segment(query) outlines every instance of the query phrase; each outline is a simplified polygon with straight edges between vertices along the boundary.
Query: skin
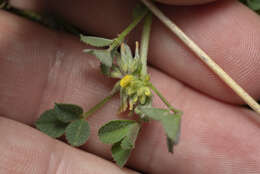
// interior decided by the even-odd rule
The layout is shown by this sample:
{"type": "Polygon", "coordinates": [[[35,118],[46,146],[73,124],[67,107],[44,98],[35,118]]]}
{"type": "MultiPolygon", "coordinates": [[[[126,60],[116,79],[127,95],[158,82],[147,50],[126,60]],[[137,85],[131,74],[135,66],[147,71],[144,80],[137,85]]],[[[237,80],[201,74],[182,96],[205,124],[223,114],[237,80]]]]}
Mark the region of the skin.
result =
{"type": "MultiPolygon", "coordinates": [[[[98,61],[91,56],[82,53],[82,49],[87,48],[73,36],[46,29],[39,25],[0,10],[0,116],[0,153],[0,173],[11,174],[33,174],[60,173],[64,174],[109,173],[113,174],[136,173],[169,174],[173,173],[184,174],[235,174],[260,173],[260,130],[260,124],[255,113],[241,106],[242,102],[191,53],[170,33],[158,21],[154,21],[151,43],[151,50],[149,54],[150,72],[154,83],[173,105],[184,111],[182,122],[182,131],[181,142],[175,149],[175,154],[171,155],[167,151],[163,129],[157,122],[146,123],[131,157],[127,165],[131,170],[119,168],[112,163],[109,147],[101,143],[96,135],[99,127],[109,120],[123,118],[116,115],[119,100],[116,98],[89,119],[92,133],[89,141],[79,151],[59,141],[52,139],[31,127],[40,114],[45,110],[52,107],[54,102],[62,102],[79,104],[87,109],[94,105],[106,95],[114,84],[100,74],[98,61]]],[[[260,21],[258,16],[236,1],[220,1],[206,5],[187,7],[175,7],[164,5],[159,6],[221,66],[256,99],[260,99],[260,54],[259,45],[260,21]]],[[[51,10],[63,16],[73,23],[89,33],[111,37],[115,36],[131,21],[129,8],[134,6],[135,1],[126,1],[122,5],[120,0],[103,1],[99,0],[80,0],[72,6],[69,0],[64,0],[62,6],[57,6],[58,1],[28,1],[14,0],[10,2],[19,7],[40,10],[51,10]]],[[[155,98],[154,107],[164,107],[159,99],[155,98]]],[[[132,35],[137,41],[139,31],[132,35]]],[[[171,1],[173,5],[181,1],[171,1]]],[[[201,1],[188,1],[192,4],[201,1]]]]}
{"type": "Polygon", "coordinates": [[[202,4],[212,2],[216,0],[173,0],[175,1],[171,0],[156,0],[159,2],[166,3],[164,4],[179,5],[191,5],[202,4]]]}

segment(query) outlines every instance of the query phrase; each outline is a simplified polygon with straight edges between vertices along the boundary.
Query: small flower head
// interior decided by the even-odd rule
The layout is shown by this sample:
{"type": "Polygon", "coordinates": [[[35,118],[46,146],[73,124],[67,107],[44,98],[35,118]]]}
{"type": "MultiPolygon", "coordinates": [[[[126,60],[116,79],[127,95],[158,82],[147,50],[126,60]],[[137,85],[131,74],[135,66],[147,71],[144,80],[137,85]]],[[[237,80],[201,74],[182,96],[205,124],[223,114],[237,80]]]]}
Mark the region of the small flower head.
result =
{"type": "Polygon", "coordinates": [[[130,84],[134,79],[134,76],[130,75],[127,75],[121,79],[120,81],[120,85],[123,89],[124,88],[130,84]]]}

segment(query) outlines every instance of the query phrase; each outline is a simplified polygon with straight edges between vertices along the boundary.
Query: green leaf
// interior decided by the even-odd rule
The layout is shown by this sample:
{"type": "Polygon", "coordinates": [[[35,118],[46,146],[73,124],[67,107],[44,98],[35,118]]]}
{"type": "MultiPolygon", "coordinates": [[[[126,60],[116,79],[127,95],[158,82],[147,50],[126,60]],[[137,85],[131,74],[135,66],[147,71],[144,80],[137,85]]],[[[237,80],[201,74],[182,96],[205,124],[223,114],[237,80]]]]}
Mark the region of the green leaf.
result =
{"type": "Polygon", "coordinates": [[[137,111],[138,109],[138,113],[139,112],[147,116],[152,119],[160,121],[166,116],[168,116],[170,114],[169,110],[165,109],[162,109],[150,107],[138,107],[137,111]]]}
{"type": "Polygon", "coordinates": [[[56,138],[60,137],[64,134],[67,124],[62,122],[61,121],[57,119],[57,113],[53,110],[47,110],[49,111],[45,111],[36,122],[35,124],[37,129],[38,129],[42,132],[54,138],[56,138]]]}
{"type": "Polygon", "coordinates": [[[134,137],[134,133],[128,133],[134,130],[132,129],[138,129],[139,124],[135,121],[129,120],[114,120],[116,121],[112,121],[106,124],[100,128],[98,134],[101,141],[106,144],[112,144],[116,143],[120,141],[127,136],[129,136],[129,134],[133,134],[134,137]]]}
{"type": "Polygon", "coordinates": [[[113,40],[108,39],[104,38],[89,36],[80,35],[80,37],[81,41],[89,45],[96,47],[105,47],[111,45],[113,42],[113,40]]]}
{"type": "Polygon", "coordinates": [[[260,10],[260,1],[258,0],[247,0],[248,5],[251,9],[256,10],[254,11],[260,10]]]}
{"type": "Polygon", "coordinates": [[[66,138],[71,145],[77,147],[82,145],[85,144],[89,137],[90,133],[90,129],[89,125],[87,121],[83,119],[81,119],[79,120],[73,121],[73,122],[69,124],[69,125],[66,129],[66,138]]]}
{"type": "Polygon", "coordinates": [[[110,76],[110,70],[111,68],[107,66],[106,65],[101,63],[100,66],[100,67],[102,74],[104,74],[106,76],[110,76]]]}
{"type": "Polygon", "coordinates": [[[75,120],[80,118],[83,113],[83,109],[79,106],[70,104],[63,104],[59,103],[61,104],[56,103],[54,109],[55,110],[57,114],[57,118],[61,121],[66,122],[64,123],[68,123],[75,120]]]}
{"type": "Polygon", "coordinates": [[[126,163],[131,153],[131,149],[127,149],[127,150],[122,148],[120,144],[120,142],[117,143],[113,145],[111,150],[112,152],[112,156],[118,166],[123,167],[126,163]]]}
{"type": "Polygon", "coordinates": [[[165,109],[152,108],[146,107],[138,107],[138,109],[137,111],[149,117],[150,118],[161,122],[161,124],[162,124],[167,136],[167,140],[168,148],[169,152],[173,152],[173,146],[178,144],[180,135],[181,116],[182,115],[177,114],[173,114],[169,111],[165,109]]]}
{"type": "Polygon", "coordinates": [[[167,140],[168,148],[169,152],[173,152],[173,146],[178,144],[180,135],[180,130],[181,116],[179,115],[175,115],[171,114],[163,118],[161,122],[167,135],[167,140]]]}
{"type": "Polygon", "coordinates": [[[128,133],[125,138],[121,141],[121,147],[126,150],[129,149],[133,149],[135,147],[135,143],[141,127],[140,128],[140,124],[134,124],[134,125],[130,127],[128,133]]]}
{"type": "Polygon", "coordinates": [[[85,49],[84,52],[93,55],[99,59],[101,63],[109,67],[112,67],[113,58],[112,57],[111,52],[110,52],[107,50],[99,50],[89,49],[85,49]]]}

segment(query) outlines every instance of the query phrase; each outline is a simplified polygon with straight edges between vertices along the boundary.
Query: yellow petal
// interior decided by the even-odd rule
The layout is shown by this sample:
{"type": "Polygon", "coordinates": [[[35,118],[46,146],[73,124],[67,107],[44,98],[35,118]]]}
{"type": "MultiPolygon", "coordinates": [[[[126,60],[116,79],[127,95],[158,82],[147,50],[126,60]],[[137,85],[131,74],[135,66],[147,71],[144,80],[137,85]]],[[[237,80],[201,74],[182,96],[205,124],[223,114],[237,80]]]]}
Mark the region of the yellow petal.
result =
{"type": "Polygon", "coordinates": [[[123,89],[124,88],[130,84],[131,82],[132,80],[133,82],[134,77],[131,75],[126,75],[122,80],[121,78],[120,85],[123,89]]]}

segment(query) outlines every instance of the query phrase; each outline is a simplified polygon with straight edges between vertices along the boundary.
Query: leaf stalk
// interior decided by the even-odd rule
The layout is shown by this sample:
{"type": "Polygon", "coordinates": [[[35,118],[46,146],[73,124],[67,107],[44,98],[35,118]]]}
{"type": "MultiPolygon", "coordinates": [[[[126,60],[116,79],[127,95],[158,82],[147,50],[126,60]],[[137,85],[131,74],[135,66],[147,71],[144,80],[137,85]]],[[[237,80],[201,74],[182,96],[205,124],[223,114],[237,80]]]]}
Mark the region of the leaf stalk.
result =
{"type": "Polygon", "coordinates": [[[112,98],[116,93],[114,93],[106,97],[101,101],[93,107],[83,114],[83,119],[87,119],[87,118],[98,110],[111,100],[112,98]]]}
{"type": "Polygon", "coordinates": [[[109,48],[109,51],[111,51],[118,47],[124,40],[127,35],[139,24],[146,15],[148,12],[148,10],[145,11],[147,12],[141,13],[143,14],[139,16],[133,20],[131,24],[129,24],[129,26],[120,34],[119,35],[114,41],[109,48]]]}
{"type": "Polygon", "coordinates": [[[176,114],[181,113],[183,113],[179,110],[178,110],[171,105],[167,100],[159,91],[151,82],[149,85],[149,86],[159,97],[163,102],[172,112],[176,114]]]}

